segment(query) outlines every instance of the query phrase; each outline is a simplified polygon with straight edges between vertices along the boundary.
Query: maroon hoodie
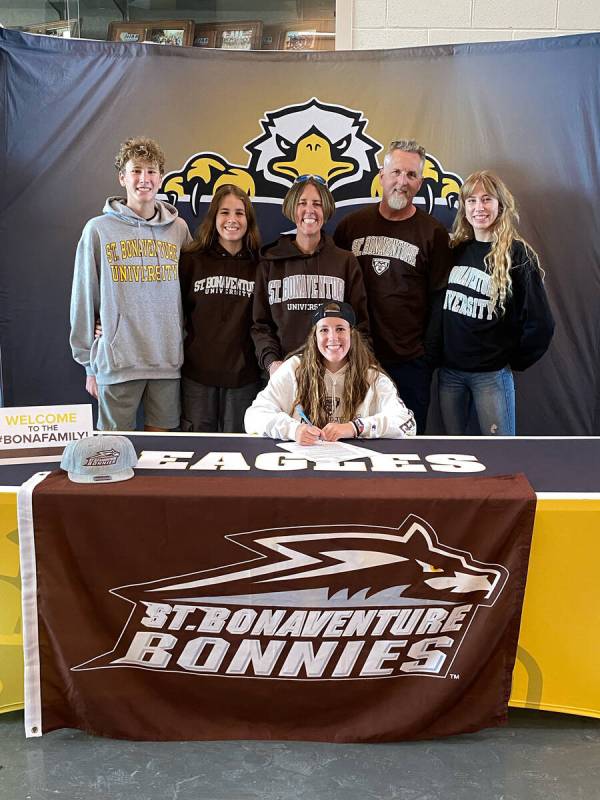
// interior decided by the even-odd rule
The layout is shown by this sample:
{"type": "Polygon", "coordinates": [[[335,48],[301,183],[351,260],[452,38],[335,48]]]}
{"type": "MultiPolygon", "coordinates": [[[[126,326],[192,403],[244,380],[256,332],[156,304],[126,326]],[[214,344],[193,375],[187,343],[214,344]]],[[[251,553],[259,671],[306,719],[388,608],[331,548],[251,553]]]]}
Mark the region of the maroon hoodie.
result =
{"type": "Polygon", "coordinates": [[[303,344],[311,328],[312,313],[320,305],[329,300],[345,301],[351,304],[357,317],[357,327],[365,337],[369,336],[367,302],[360,264],[353,254],[337,247],[329,236],[322,234],[317,250],[311,254],[305,254],[295,245],[293,233],[281,236],[277,241],[262,248],[257,272],[253,311],[252,337],[260,366],[267,370],[271,363],[283,359],[303,344]]]}
{"type": "Polygon", "coordinates": [[[237,388],[259,380],[260,374],[250,335],[252,320],[252,305],[256,271],[256,259],[245,249],[233,257],[218,244],[207,251],[201,252],[182,253],[179,263],[179,271],[185,327],[183,375],[199,383],[227,388],[237,388]]]}

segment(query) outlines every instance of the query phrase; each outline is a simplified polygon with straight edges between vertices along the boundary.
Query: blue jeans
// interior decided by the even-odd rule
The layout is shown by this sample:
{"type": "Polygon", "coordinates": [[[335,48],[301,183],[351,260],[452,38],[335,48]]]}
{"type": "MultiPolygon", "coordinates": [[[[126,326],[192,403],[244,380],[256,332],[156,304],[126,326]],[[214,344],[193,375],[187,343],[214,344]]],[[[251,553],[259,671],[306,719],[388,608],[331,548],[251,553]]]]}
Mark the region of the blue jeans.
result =
{"type": "Polygon", "coordinates": [[[438,375],[439,401],[444,428],[447,435],[465,435],[470,412],[474,408],[482,435],[500,435],[515,436],[515,392],[512,371],[507,367],[501,370],[490,372],[469,372],[445,368],[441,368],[438,375]]]}

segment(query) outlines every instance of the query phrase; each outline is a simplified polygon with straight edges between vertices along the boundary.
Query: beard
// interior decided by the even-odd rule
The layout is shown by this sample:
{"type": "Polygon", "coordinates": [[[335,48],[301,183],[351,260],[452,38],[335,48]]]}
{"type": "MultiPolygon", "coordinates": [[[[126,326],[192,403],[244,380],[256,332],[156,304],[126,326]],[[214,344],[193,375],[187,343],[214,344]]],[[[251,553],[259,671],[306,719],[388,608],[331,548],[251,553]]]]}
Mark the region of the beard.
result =
{"type": "Polygon", "coordinates": [[[409,199],[407,195],[397,193],[393,190],[386,199],[388,205],[391,209],[396,210],[403,210],[409,203],[409,199]]]}

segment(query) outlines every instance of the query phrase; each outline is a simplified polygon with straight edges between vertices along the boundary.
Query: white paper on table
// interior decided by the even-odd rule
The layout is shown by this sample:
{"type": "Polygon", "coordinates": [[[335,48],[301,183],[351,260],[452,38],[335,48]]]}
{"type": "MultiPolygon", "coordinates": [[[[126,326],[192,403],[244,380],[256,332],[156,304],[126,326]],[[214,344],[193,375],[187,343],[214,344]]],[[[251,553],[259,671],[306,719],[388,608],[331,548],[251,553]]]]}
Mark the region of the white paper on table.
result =
{"type": "Polygon", "coordinates": [[[376,451],[359,447],[339,441],[335,442],[328,442],[322,440],[313,445],[301,445],[295,442],[290,442],[278,443],[277,446],[289,452],[303,457],[316,463],[337,462],[346,461],[358,458],[381,455],[376,451]]]}

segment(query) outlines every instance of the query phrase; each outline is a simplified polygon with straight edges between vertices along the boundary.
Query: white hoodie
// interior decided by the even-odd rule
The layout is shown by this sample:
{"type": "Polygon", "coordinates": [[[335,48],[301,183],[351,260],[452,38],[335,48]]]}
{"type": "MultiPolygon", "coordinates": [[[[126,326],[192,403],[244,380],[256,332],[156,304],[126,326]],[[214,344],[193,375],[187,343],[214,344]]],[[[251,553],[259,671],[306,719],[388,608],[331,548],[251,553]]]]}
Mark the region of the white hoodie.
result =
{"type": "MultiPolygon", "coordinates": [[[[296,431],[301,422],[298,413],[293,407],[297,391],[296,371],[300,363],[300,357],[294,356],[285,361],[276,371],[270,379],[266,388],[259,393],[245,415],[245,429],[247,433],[285,440],[294,440],[296,431]]],[[[357,411],[357,416],[365,426],[360,438],[408,438],[416,435],[416,428],[412,411],[408,410],[398,395],[395,385],[384,373],[371,370],[369,376],[370,386],[364,399],[357,411]]]]}

